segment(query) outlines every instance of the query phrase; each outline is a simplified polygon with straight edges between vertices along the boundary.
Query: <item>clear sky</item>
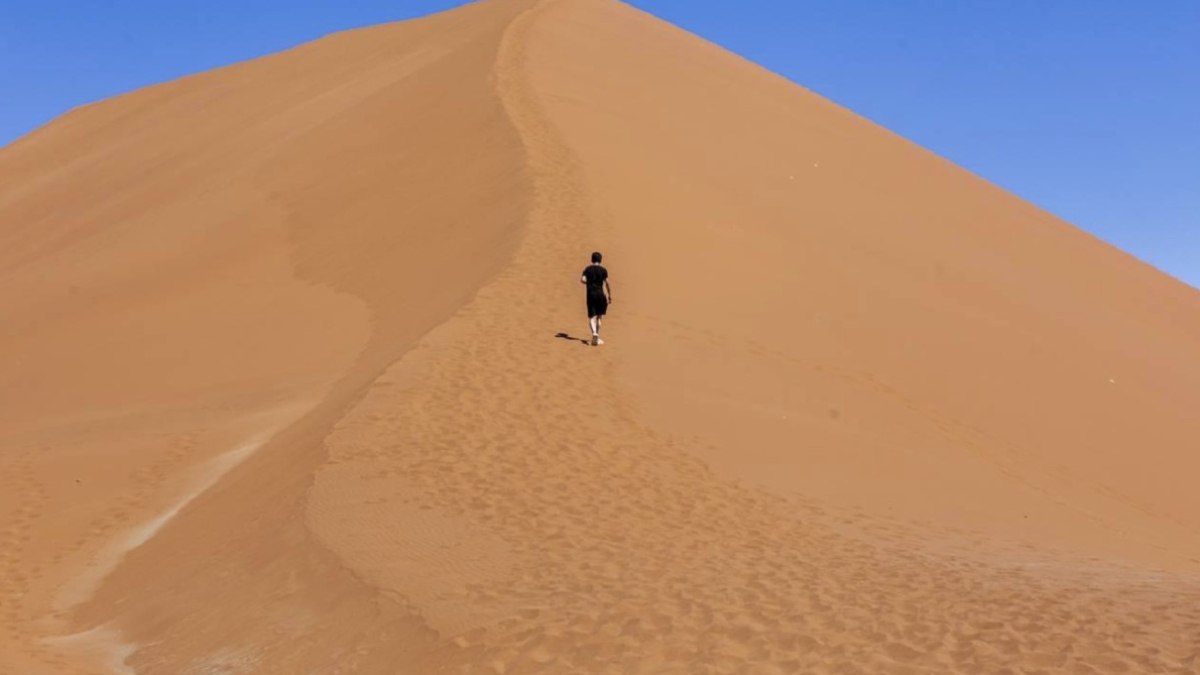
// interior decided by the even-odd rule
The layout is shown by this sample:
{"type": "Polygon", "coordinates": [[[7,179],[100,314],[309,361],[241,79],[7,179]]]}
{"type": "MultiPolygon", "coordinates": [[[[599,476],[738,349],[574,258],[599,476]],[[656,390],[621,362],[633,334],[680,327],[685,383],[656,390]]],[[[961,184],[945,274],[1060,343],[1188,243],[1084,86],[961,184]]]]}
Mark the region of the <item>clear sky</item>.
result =
{"type": "MultiPolygon", "coordinates": [[[[634,0],[632,4],[710,39],[860,113],[1200,288],[1200,0],[667,0],[634,0]]],[[[6,144],[76,105],[292,46],[336,30],[406,18],[462,4],[455,0],[171,0],[0,0],[0,145],[6,144]]]]}

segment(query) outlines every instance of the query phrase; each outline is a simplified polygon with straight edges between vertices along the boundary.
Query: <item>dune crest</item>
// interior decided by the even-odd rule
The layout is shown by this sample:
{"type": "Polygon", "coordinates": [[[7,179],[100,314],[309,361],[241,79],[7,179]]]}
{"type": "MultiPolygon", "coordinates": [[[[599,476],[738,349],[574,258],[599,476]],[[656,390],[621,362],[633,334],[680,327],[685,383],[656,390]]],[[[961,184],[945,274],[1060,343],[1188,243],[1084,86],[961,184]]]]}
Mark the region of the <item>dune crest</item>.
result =
{"type": "Polygon", "coordinates": [[[0,413],[0,668],[23,672],[528,672],[763,673],[1190,672],[1200,654],[1200,502],[1190,484],[1200,432],[1200,297],[1192,290],[864,120],[693,36],[613,0],[490,0],[415,21],[343,33],[282,53],[87,106],[0,151],[0,311],[12,319],[0,345],[0,413]],[[616,293],[602,349],[555,336],[585,327],[577,274],[594,248],[605,251],[616,293]],[[225,462],[282,405],[297,412],[259,448],[225,462]],[[69,607],[54,603],[115,545],[121,552],[69,607]]]}

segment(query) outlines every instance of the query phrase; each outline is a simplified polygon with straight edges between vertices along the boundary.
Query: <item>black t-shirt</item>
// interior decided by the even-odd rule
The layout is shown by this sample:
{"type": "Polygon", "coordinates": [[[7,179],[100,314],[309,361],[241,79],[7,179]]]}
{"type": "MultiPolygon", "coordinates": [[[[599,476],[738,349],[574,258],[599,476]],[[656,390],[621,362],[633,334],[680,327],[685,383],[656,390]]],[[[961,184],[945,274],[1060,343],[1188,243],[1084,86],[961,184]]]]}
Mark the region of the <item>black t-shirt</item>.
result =
{"type": "Polygon", "coordinates": [[[602,265],[594,264],[585,268],[582,274],[586,282],[587,290],[588,294],[604,295],[604,283],[607,279],[608,275],[607,271],[602,265]]]}

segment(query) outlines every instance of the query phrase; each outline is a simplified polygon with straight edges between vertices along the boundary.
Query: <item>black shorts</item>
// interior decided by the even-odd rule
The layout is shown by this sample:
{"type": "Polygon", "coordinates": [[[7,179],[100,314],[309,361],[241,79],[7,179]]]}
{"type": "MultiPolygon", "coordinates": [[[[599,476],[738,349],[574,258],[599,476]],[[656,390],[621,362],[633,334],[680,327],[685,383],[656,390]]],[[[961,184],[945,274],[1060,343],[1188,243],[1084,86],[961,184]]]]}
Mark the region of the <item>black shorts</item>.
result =
{"type": "Polygon", "coordinates": [[[587,309],[589,318],[605,315],[608,307],[608,301],[606,296],[601,293],[587,293],[587,309]]]}

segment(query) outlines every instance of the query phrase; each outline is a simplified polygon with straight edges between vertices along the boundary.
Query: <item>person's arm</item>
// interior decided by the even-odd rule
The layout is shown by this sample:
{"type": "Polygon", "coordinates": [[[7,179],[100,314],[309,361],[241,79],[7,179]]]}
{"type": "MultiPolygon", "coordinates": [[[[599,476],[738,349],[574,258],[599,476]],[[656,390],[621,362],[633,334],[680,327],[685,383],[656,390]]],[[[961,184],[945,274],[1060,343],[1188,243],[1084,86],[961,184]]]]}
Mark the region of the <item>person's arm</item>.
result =
{"type": "Polygon", "coordinates": [[[608,301],[611,305],[612,301],[612,295],[611,286],[607,278],[606,278],[604,282],[605,287],[608,297],[608,301]]]}
{"type": "Polygon", "coordinates": [[[581,284],[587,284],[587,280],[586,269],[585,272],[581,274],[580,281],[581,284]]]}

